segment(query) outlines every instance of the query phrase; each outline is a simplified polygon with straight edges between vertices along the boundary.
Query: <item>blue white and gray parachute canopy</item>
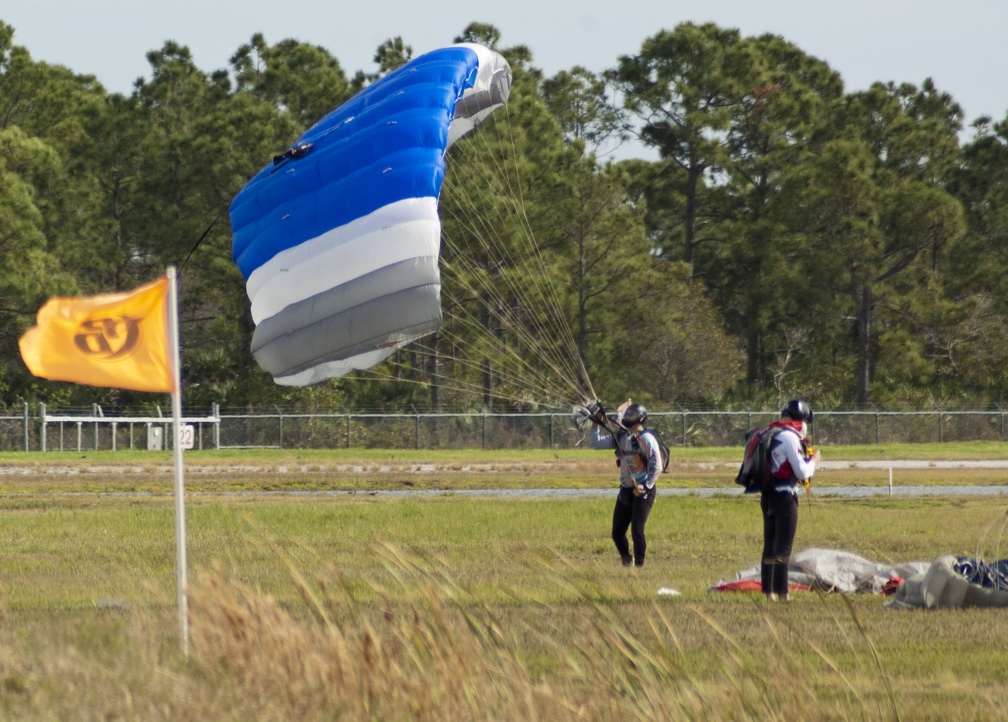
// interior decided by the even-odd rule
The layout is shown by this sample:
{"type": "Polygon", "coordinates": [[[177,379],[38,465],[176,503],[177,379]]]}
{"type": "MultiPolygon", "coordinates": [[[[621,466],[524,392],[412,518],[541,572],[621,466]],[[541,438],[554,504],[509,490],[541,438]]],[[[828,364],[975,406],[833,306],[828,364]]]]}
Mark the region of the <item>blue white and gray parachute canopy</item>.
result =
{"type": "Polygon", "coordinates": [[[441,323],[439,257],[441,225],[437,210],[448,148],[508,100],[512,73],[504,57],[480,45],[460,44],[424,54],[371,85],[308,129],[290,148],[252,178],[230,204],[234,259],[244,276],[255,326],[251,349],[257,361],[279,384],[303,386],[373,366],[412,340],[436,331],[441,323]]]}

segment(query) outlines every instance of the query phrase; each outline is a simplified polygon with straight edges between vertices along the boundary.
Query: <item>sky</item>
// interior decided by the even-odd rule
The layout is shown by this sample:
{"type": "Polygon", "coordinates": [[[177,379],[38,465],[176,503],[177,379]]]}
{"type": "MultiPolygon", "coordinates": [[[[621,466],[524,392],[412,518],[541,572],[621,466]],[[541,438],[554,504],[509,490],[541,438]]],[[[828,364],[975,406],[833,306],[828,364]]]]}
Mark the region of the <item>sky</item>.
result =
{"type": "Polygon", "coordinates": [[[151,76],[145,54],[171,39],[190,48],[195,64],[207,73],[228,67],[229,57],[257,32],[271,45],[288,38],[324,47],[338,60],[349,77],[359,70],[374,72],[374,51],[387,39],[401,36],[415,56],[450,43],[472,22],[490,23],[501,31],[501,47],[525,44],[533,53],[533,63],[548,76],[579,64],[596,73],[616,65],[619,56],[635,54],[647,38],[683,22],[712,22],[750,36],[773,32],[838,70],[848,92],[866,89],[874,81],[921,83],[928,76],[963,107],[967,125],[982,114],[1002,121],[1008,113],[1008,3],[1001,0],[855,0],[828,3],[811,0],[708,0],[704,2],[676,0],[515,0],[487,5],[456,0],[374,0],[365,3],[327,0],[0,0],[0,20],[15,28],[14,43],[28,49],[34,59],[65,66],[77,73],[95,75],[107,90],[129,94],[135,78],[151,76]]]}

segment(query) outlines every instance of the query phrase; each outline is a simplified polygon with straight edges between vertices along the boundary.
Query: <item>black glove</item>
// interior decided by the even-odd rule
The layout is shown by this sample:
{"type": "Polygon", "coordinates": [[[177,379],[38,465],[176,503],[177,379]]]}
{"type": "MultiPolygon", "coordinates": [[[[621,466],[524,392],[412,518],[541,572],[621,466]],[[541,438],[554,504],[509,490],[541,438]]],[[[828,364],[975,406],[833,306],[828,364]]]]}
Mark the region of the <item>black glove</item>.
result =
{"type": "Polygon", "coordinates": [[[607,419],[604,408],[599,401],[595,401],[594,403],[588,404],[586,408],[588,409],[591,420],[598,424],[606,424],[607,419]]]}

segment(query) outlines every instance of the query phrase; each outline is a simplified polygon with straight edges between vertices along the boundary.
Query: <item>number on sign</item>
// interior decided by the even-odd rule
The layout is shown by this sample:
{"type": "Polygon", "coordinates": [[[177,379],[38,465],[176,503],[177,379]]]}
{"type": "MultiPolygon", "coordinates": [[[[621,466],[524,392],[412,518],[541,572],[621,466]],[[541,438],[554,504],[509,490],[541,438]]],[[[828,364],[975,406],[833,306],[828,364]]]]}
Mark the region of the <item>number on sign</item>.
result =
{"type": "Polygon", "coordinates": [[[195,437],[194,426],[191,424],[183,424],[180,428],[179,440],[180,448],[185,449],[194,449],[194,435],[195,437]]]}

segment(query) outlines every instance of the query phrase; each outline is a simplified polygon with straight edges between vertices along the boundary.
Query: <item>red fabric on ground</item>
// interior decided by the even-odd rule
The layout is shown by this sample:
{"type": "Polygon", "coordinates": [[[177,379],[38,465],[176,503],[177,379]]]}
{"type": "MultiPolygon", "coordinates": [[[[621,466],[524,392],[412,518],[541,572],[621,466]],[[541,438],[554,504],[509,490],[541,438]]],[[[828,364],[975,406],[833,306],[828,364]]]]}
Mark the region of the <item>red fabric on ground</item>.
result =
{"type": "MultiPolygon", "coordinates": [[[[714,587],[714,591],[756,592],[762,592],[761,582],[757,580],[742,580],[740,581],[727,583],[714,587]]],[[[789,592],[800,591],[809,591],[810,586],[805,584],[789,583],[788,587],[789,592]]]]}
{"type": "Polygon", "coordinates": [[[881,595],[890,595],[895,593],[899,586],[903,584],[905,580],[901,577],[895,575],[888,580],[881,591],[881,595]]]}

